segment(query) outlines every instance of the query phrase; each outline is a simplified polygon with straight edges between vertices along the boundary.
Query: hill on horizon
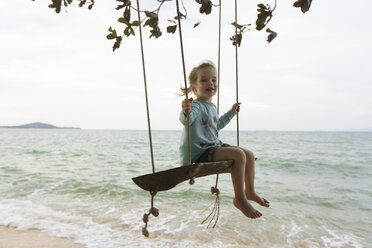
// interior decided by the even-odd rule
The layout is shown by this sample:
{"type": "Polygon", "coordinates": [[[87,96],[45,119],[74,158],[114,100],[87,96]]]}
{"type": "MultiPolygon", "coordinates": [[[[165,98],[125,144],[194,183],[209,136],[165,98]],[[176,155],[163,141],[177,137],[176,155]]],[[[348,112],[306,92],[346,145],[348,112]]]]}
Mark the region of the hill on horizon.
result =
{"type": "Polygon", "coordinates": [[[16,126],[0,126],[0,128],[32,128],[49,129],[81,129],[78,127],[58,127],[50,124],[38,122],[34,122],[32,123],[16,126]]]}

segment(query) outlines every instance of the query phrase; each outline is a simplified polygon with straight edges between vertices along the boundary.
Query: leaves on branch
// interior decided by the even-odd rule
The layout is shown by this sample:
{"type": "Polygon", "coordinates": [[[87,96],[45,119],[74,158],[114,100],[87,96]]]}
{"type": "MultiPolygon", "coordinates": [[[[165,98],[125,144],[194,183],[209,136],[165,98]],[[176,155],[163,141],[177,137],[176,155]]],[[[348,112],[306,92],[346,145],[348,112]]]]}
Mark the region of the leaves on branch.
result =
{"type": "Polygon", "coordinates": [[[267,39],[268,44],[269,43],[274,39],[277,37],[277,33],[273,31],[268,28],[267,27],[266,32],[270,34],[268,35],[267,39]]]}
{"type": "Polygon", "coordinates": [[[295,7],[301,8],[301,11],[304,13],[306,13],[310,8],[312,1],[313,0],[298,0],[292,5],[295,7]]]}
{"type": "Polygon", "coordinates": [[[239,24],[235,22],[231,23],[231,25],[232,25],[237,29],[237,33],[231,37],[230,38],[231,41],[234,46],[238,45],[240,47],[242,39],[242,33],[243,33],[249,30],[249,28],[248,27],[252,25],[250,24],[239,24]]]}
{"type": "Polygon", "coordinates": [[[239,33],[235,35],[234,34],[231,38],[230,36],[230,40],[231,40],[233,45],[236,46],[237,44],[239,48],[240,47],[242,39],[242,35],[243,34],[239,33]]]}
{"type": "MultiPolygon", "coordinates": [[[[48,5],[49,8],[54,9],[56,13],[60,13],[62,5],[62,0],[50,0],[51,2],[52,3],[48,5]]],[[[67,6],[72,4],[73,0],[63,0],[63,4],[66,8],[67,6]]],[[[83,7],[87,2],[87,0],[76,0],[79,1],[79,7],[83,7]]],[[[89,2],[88,9],[91,10],[95,2],[95,0],[90,0],[89,2]]],[[[36,1],[34,0],[33,0],[31,1],[36,1]]]]}
{"type": "MultiPolygon", "coordinates": [[[[123,37],[128,36],[135,35],[134,28],[141,25],[150,27],[150,38],[152,37],[159,38],[162,34],[159,24],[159,13],[160,9],[165,2],[169,2],[172,0],[155,0],[159,3],[157,9],[150,11],[148,10],[140,11],[147,16],[139,21],[137,20],[131,22],[131,10],[137,10],[131,6],[132,4],[131,0],[115,0],[119,3],[115,9],[124,11],[122,17],[118,18],[118,22],[125,25],[122,35],[118,35],[116,29],[109,28],[109,33],[106,37],[110,40],[115,40],[113,47],[114,51],[119,48],[123,37]]],[[[276,6],[276,1],[273,9],[267,4],[258,4],[256,25],[255,29],[259,31],[263,30],[267,26],[271,19],[276,6]]],[[[229,37],[234,46],[238,46],[240,47],[244,32],[245,32],[253,29],[248,27],[252,24],[239,24],[235,22],[231,24],[238,30],[233,36],[229,37]]],[[[194,1],[200,5],[199,13],[209,15],[215,6],[212,2],[212,0],[196,0],[194,1]]],[[[167,33],[174,34],[177,30],[178,24],[176,21],[179,19],[187,19],[187,10],[184,9],[185,13],[179,12],[177,16],[174,17],[174,20],[169,20],[172,24],[166,27],[167,33]]],[[[56,13],[60,13],[62,6],[67,7],[72,4],[74,0],[50,0],[49,8],[53,8],[56,13]]],[[[310,8],[312,0],[296,0],[293,5],[295,8],[300,8],[303,13],[307,12],[310,8]]],[[[88,6],[87,8],[91,10],[96,0],[75,0],[79,3],[79,7],[88,6]]],[[[265,32],[269,33],[266,41],[270,43],[270,42],[277,37],[277,33],[267,28],[265,32]]],[[[193,26],[195,28],[200,25],[200,21],[192,20],[196,22],[193,26]]]]}
{"type": "Polygon", "coordinates": [[[268,23],[272,17],[272,11],[270,6],[266,4],[267,5],[262,4],[258,4],[258,8],[257,11],[259,12],[257,16],[256,25],[256,29],[259,31],[263,29],[268,23]]]}
{"type": "Polygon", "coordinates": [[[131,2],[128,0],[115,0],[121,3],[119,4],[121,5],[119,5],[114,9],[119,10],[125,7],[130,6],[131,6],[131,2]]]}
{"type": "Polygon", "coordinates": [[[112,27],[109,27],[109,31],[110,33],[105,37],[110,40],[116,39],[115,40],[115,42],[113,46],[113,51],[115,51],[118,47],[119,49],[122,39],[122,37],[117,35],[117,33],[115,29],[112,29],[112,27]]]}
{"type": "Polygon", "coordinates": [[[162,33],[158,25],[159,25],[159,21],[158,14],[154,12],[149,11],[145,11],[146,17],[148,18],[144,24],[143,27],[148,26],[152,28],[150,31],[150,38],[153,37],[157,38],[161,36],[162,34],[162,33]]]}

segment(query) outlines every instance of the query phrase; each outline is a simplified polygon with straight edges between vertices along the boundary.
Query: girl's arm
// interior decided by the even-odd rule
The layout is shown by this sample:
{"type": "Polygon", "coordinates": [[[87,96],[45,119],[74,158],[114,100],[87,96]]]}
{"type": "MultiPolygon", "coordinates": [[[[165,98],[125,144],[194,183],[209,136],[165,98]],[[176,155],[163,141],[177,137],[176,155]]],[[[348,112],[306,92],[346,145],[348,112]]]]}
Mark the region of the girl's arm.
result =
{"type": "Polygon", "coordinates": [[[222,116],[218,119],[217,125],[217,129],[219,130],[225,127],[230,121],[240,110],[240,104],[241,104],[240,102],[238,103],[233,104],[232,108],[222,116]]]}
{"type": "Polygon", "coordinates": [[[200,108],[199,104],[193,103],[193,99],[191,97],[190,99],[186,99],[182,101],[182,111],[181,111],[179,119],[183,125],[187,125],[187,114],[189,114],[190,122],[190,126],[199,114],[200,110],[200,108]]]}

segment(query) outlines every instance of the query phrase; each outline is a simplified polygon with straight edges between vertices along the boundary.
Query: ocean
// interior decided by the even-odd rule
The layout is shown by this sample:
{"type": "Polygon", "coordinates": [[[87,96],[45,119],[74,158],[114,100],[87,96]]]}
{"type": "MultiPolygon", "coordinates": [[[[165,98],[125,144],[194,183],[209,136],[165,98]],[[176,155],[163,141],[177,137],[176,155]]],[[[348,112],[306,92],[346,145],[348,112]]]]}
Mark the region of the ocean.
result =
{"type": "MultiPolygon", "coordinates": [[[[215,229],[200,223],[209,213],[216,197],[209,192],[215,181],[215,176],[197,178],[195,184],[191,186],[185,182],[170,190],[156,194],[154,205],[161,211],[158,217],[150,216],[148,229],[150,233],[150,238],[143,237],[141,231],[143,225],[142,216],[150,207],[150,195],[136,186],[130,178],[152,172],[147,131],[93,130],[25,129],[0,129],[0,225],[14,227],[20,230],[38,229],[53,236],[72,238],[89,248],[154,247],[372,247],[372,132],[308,132],[240,131],[240,145],[253,151],[257,157],[255,185],[257,193],[271,202],[270,209],[251,204],[263,214],[261,218],[253,220],[246,217],[233,206],[233,190],[229,174],[220,175],[219,184],[221,203],[219,221],[215,229]]],[[[178,149],[181,131],[153,131],[154,155],[156,171],[179,166],[178,149]]],[[[222,131],[219,136],[225,143],[236,144],[236,134],[232,131],[222,131]]]]}

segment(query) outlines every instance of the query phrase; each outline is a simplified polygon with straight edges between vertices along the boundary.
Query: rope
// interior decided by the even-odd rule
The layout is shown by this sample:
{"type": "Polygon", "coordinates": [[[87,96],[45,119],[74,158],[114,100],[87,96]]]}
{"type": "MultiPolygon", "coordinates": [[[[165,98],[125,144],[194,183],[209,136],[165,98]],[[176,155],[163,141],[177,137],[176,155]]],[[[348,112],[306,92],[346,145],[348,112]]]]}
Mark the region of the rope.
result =
{"type": "MultiPolygon", "coordinates": [[[[145,60],[144,56],[143,41],[141,24],[140,11],[139,0],[137,0],[137,9],[139,28],[140,39],[141,55],[142,60],[143,76],[145,93],[146,107],[147,114],[148,132],[150,146],[150,150],[152,167],[152,172],[155,173],[154,159],[153,154],[153,149],[151,131],[150,119],[149,110],[148,98],[147,87],[146,73],[145,66],[145,60]]],[[[148,218],[151,214],[156,217],[159,215],[159,210],[156,208],[154,208],[154,196],[155,196],[157,192],[156,191],[152,191],[151,193],[150,191],[151,197],[151,207],[148,213],[147,214],[145,213],[143,217],[143,221],[145,225],[142,230],[142,234],[147,237],[149,237],[149,233],[147,229],[148,223],[148,218]]]]}
{"type": "Polygon", "coordinates": [[[155,168],[154,164],[153,151],[152,141],[151,128],[150,122],[149,107],[148,101],[147,84],[146,73],[145,66],[145,62],[143,45],[143,41],[141,24],[140,13],[139,0],[137,0],[137,10],[139,26],[140,41],[141,53],[142,62],[143,74],[144,85],[145,93],[146,106],[147,116],[148,128],[148,132],[150,147],[151,158],[152,166],[152,172],[155,173],[155,168]]]}
{"type": "Polygon", "coordinates": [[[219,109],[220,91],[220,60],[221,42],[221,9],[222,11],[221,4],[221,0],[219,0],[219,25],[218,42],[218,66],[217,70],[218,76],[217,78],[218,82],[217,101],[217,113],[219,116],[219,109]]]}
{"type": "MultiPolygon", "coordinates": [[[[214,205],[214,206],[211,212],[200,224],[204,224],[209,218],[211,218],[207,227],[208,228],[211,224],[214,218],[215,220],[214,224],[212,228],[214,228],[216,225],[219,218],[220,206],[220,192],[218,188],[216,187],[218,186],[219,174],[217,174],[216,177],[215,187],[211,187],[211,192],[212,194],[216,194],[216,199],[214,205]]],[[[218,81],[217,110],[218,115],[219,113],[219,99],[220,77],[220,55],[221,25],[221,0],[219,2],[219,36],[218,41],[219,39],[218,48],[218,81]]],[[[236,43],[235,47],[235,51],[236,73],[236,103],[240,102],[238,97],[239,95],[238,85],[239,87],[238,76],[238,46],[236,43]]],[[[237,112],[237,146],[239,146],[239,112],[237,112]]],[[[235,23],[237,23],[237,0],[235,0],[235,23]]],[[[235,25],[235,36],[237,36],[237,28],[235,25]]]]}
{"type": "Polygon", "coordinates": [[[145,237],[149,237],[149,233],[147,229],[149,217],[151,214],[155,217],[157,217],[159,215],[159,211],[158,209],[154,207],[154,198],[157,192],[156,191],[152,191],[150,192],[151,196],[151,208],[150,208],[148,213],[145,213],[143,217],[143,221],[145,224],[145,225],[142,229],[142,233],[145,237]]]}
{"type": "Polygon", "coordinates": [[[211,188],[211,192],[212,194],[216,194],[216,199],[214,203],[214,206],[211,212],[201,223],[202,224],[204,224],[211,216],[211,218],[207,227],[208,229],[209,227],[214,219],[215,219],[215,221],[212,227],[212,228],[216,228],[215,227],[217,223],[219,218],[220,206],[220,198],[219,196],[220,192],[218,188],[212,187],[211,188]]]}
{"type": "MultiPolygon", "coordinates": [[[[215,187],[211,187],[211,192],[212,194],[216,194],[216,199],[213,207],[211,213],[200,223],[203,224],[212,216],[207,227],[208,229],[211,224],[214,218],[216,218],[215,222],[212,228],[214,228],[218,222],[220,209],[220,196],[219,198],[220,192],[218,186],[219,174],[217,174],[216,177],[215,187]]],[[[219,22],[218,43],[218,73],[217,79],[218,81],[217,102],[217,113],[219,116],[219,108],[220,88],[220,61],[221,41],[221,23],[222,9],[221,0],[219,0],[219,22]]]]}
{"type": "MultiPolygon", "coordinates": [[[[186,91],[186,98],[188,101],[188,95],[187,88],[188,90],[187,84],[185,64],[184,53],[183,42],[182,33],[181,22],[181,18],[179,8],[179,2],[180,1],[176,0],[177,16],[178,22],[178,26],[180,42],[181,53],[183,69],[184,83],[186,91]]],[[[188,149],[188,163],[191,167],[191,147],[190,128],[190,122],[189,113],[187,116],[187,129],[188,149]]],[[[194,178],[195,177],[191,178],[189,182],[190,184],[194,184],[194,178]]]]}
{"type": "MultiPolygon", "coordinates": [[[[235,44],[235,53],[236,71],[236,103],[240,102],[239,101],[238,97],[239,95],[238,72],[238,46],[239,45],[235,44]]],[[[237,112],[237,146],[239,146],[239,112],[237,112]]],[[[237,0],[235,0],[235,23],[237,23],[237,0]]],[[[235,37],[237,37],[237,27],[235,24],[235,37]]]]}

